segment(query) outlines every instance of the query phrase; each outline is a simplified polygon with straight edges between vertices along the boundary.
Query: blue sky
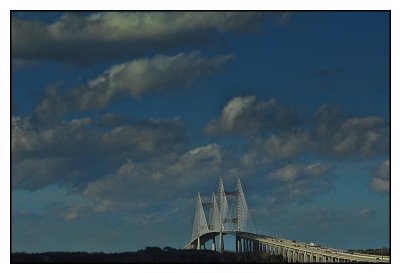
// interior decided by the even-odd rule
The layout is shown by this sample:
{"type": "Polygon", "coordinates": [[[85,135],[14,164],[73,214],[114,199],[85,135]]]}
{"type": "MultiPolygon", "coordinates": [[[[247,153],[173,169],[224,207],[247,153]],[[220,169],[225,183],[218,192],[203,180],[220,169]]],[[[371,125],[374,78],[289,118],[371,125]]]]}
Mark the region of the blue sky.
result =
{"type": "Polygon", "coordinates": [[[140,249],[149,245],[183,247],[191,237],[197,189],[207,199],[217,190],[218,176],[222,176],[227,190],[234,187],[236,175],[240,177],[257,230],[263,233],[306,242],[315,241],[321,244],[344,249],[389,246],[389,240],[389,14],[385,12],[267,12],[111,13],[13,12],[12,20],[12,251],[78,250],[114,252],[140,249]]]}

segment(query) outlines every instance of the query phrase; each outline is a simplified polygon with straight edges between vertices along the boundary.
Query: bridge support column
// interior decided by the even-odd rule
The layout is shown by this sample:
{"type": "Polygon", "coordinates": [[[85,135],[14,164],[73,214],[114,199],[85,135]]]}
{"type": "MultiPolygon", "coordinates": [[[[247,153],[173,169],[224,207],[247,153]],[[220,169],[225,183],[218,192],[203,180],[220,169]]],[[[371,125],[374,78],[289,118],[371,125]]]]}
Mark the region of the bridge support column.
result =
{"type": "Polygon", "coordinates": [[[219,251],[221,254],[224,250],[224,243],[223,236],[222,232],[220,232],[219,239],[219,251]]]}
{"type": "Polygon", "coordinates": [[[240,253],[242,252],[241,245],[241,238],[236,236],[236,253],[240,253]]]}
{"type": "Polygon", "coordinates": [[[212,251],[215,251],[216,249],[215,241],[215,237],[213,237],[212,246],[212,251]]]}
{"type": "Polygon", "coordinates": [[[197,250],[200,250],[200,237],[198,237],[197,240],[197,250]]]}

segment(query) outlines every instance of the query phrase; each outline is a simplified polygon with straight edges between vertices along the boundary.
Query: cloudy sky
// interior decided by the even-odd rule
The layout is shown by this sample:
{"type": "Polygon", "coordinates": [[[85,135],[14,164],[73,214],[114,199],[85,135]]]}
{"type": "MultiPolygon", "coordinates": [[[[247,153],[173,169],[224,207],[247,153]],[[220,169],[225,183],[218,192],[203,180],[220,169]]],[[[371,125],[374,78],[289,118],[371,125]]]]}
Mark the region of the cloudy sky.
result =
{"type": "Polygon", "coordinates": [[[376,248],[389,245],[389,14],[383,12],[126,12],[115,13],[13,12],[12,23],[12,251],[82,250],[107,252],[137,250],[149,245],[183,247],[191,237],[197,190],[207,199],[217,190],[218,176],[223,176],[226,190],[234,190],[236,176],[240,175],[254,223],[259,233],[341,248],[376,248]]]}

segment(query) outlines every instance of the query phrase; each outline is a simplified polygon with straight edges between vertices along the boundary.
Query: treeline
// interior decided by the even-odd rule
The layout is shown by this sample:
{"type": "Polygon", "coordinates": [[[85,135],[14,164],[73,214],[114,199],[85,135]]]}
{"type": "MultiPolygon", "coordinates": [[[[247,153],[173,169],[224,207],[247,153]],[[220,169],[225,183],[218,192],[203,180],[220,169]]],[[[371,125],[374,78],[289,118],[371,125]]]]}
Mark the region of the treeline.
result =
{"type": "Polygon", "coordinates": [[[26,263],[30,264],[41,263],[45,263],[66,264],[70,263],[101,264],[105,263],[114,264],[130,264],[141,263],[148,264],[159,263],[164,264],[199,263],[284,263],[286,262],[281,255],[268,255],[265,253],[237,253],[226,251],[222,254],[214,251],[206,250],[187,250],[175,249],[170,247],[166,247],[162,249],[158,247],[146,247],[146,249],[135,252],[111,253],[95,252],[97,253],[79,252],[55,252],[33,253],[28,253],[20,252],[11,254],[11,263],[26,263]]]}
{"type": "Polygon", "coordinates": [[[388,248],[382,247],[384,248],[370,249],[362,249],[353,250],[351,249],[347,251],[351,252],[354,252],[366,254],[377,255],[390,256],[391,253],[390,248],[388,248]]]}

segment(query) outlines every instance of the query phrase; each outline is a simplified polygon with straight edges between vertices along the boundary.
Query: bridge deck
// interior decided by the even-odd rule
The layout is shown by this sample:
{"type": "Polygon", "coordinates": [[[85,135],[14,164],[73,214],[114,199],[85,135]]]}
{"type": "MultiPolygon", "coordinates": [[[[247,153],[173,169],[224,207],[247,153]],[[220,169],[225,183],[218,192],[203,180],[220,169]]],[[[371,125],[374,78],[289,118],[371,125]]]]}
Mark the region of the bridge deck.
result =
{"type": "MultiPolygon", "coordinates": [[[[368,263],[390,263],[390,257],[388,256],[373,255],[346,251],[332,248],[328,247],[318,246],[313,246],[309,244],[301,242],[257,234],[245,232],[229,231],[224,231],[221,233],[237,236],[243,239],[246,239],[276,246],[286,249],[297,251],[304,253],[310,253],[323,256],[328,256],[333,258],[342,259],[346,259],[357,262],[368,263]]],[[[201,236],[201,242],[206,242],[214,237],[220,233],[218,232],[210,232],[201,236]]],[[[193,239],[185,248],[187,248],[194,243],[197,239],[193,239]]]]}

